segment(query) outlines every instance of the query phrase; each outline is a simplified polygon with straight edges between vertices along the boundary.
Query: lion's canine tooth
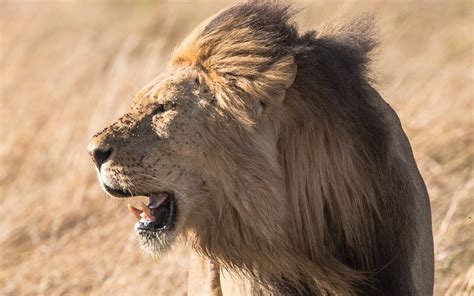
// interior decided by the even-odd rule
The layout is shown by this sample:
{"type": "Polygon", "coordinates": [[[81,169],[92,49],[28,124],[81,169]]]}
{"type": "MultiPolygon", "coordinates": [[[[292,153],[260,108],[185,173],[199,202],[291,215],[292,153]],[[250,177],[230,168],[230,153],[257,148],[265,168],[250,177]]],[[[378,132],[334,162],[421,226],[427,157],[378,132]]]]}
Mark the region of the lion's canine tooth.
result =
{"type": "Polygon", "coordinates": [[[145,216],[148,220],[153,220],[153,215],[151,213],[150,209],[142,202],[141,201],[142,210],[145,216]]]}
{"type": "Polygon", "coordinates": [[[142,211],[134,207],[133,205],[129,204],[127,206],[130,212],[138,219],[142,218],[140,216],[142,212],[142,211]]]}

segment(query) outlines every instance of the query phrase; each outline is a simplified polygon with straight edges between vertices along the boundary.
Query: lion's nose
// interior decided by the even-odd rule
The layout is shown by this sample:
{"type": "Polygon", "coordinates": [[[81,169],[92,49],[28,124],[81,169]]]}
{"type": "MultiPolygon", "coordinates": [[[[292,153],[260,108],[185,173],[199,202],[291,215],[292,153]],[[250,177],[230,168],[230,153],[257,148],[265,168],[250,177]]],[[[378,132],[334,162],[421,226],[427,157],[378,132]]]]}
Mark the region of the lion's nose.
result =
{"type": "Polygon", "coordinates": [[[103,148],[99,148],[95,147],[97,148],[90,148],[89,150],[89,154],[91,155],[94,162],[99,169],[101,165],[109,159],[112,153],[113,149],[110,147],[103,148]]]}

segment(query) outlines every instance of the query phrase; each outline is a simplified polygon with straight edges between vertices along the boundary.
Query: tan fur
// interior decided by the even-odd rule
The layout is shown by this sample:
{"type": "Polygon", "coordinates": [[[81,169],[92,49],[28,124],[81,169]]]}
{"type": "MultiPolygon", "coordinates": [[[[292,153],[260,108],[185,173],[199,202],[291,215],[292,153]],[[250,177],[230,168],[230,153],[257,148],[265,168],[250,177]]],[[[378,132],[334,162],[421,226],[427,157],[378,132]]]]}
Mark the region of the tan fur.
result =
{"type": "MultiPolygon", "coordinates": [[[[119,148],[106,175],[117,185],[130,190],[140,187],[137,193],[164,190],[175,190],[180,213],[176,233],[183,233],[205,264],[215,264],[239,277],[245,278],[255,293],[294,294],[346,294],[375,292],[428,293],[432,290],[432,249],[431,224],[427,192],[414,162],[410,147],[395,115],[370,85],[367,76],[368,55],[374,44],[369,23],[359,19],[349,25],[325,27],[318,32],[299,33],[291,22],[289,7],[257,2],[249,2],[222,12],[201,24],[175,52],[167,75],[144,88],[128,114],[129,126],[122,121],[95,137],[94,145],[99,146],[106,142],[119,148]],[[178,106],[157,118],[151,112],[157,102],[177,101],[178,106]],[[427,274],[419,279],[415,275],[415,271],[427,274]],[[422,260],[415,263],[415,255],[422,260]]],[[[162,250],[145,245],[150,254],[162,250]]],[[[173,241],[166,239],[164,243],[168,245],[173,241]]]]}

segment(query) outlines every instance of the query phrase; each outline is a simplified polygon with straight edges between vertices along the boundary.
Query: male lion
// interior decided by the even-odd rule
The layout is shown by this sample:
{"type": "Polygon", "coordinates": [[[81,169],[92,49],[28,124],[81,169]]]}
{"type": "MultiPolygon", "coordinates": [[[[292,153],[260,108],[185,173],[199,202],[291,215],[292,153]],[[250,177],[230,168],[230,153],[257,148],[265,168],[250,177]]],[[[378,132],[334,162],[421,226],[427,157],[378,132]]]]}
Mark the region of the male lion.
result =
{"type": "Polygon", "coordinates": [[[365,21],[357,20],[349,25],[327,27],[301,34],[290,20],[292,14],[289,7],[265,2],[248,2],[223,11],[201,24],[174,53],[169,71],[145,86],[136,96],[129,111],[116,122],[94,136],[89,146],[103,189],[112,196],[123,198],[138,195],[149,196],[149,203],[140,209],[129,207],[139,220],[135,229],[142,248],[153,257],[163,253],[179,235],[192,244],[194,261],[189,281],[195,282],[189,293],[244,293],[305,295],[340,294],[430,295],[433,287],[433,248],[429,200],[426,188],[415,163],[410,146],[396,114],[371,85],[367,77],[367,64],[374,45],[370,27],[365,21]]]}

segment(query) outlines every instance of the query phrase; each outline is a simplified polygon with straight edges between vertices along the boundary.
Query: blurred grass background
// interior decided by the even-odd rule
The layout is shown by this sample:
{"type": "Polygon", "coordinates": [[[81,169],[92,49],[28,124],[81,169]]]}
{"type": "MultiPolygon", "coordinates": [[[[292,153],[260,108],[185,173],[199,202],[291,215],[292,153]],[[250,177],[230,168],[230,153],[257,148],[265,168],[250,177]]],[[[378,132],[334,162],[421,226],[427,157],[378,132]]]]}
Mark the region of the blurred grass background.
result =
{"type": "MultiPolygon", "coordinates": [[[[158,263],[140,254],[133,230],[134,219],[123,204],[109,199],[100,190],[93,167],[85,148],[92,134],[110,123],[126,110],[131,98],[143,85],[163,71],[172,50],[186,34],[202,20],[230,4],[223,1],[66,1],[0,0],[0,295],[176,295],[185,294],[188,262],[188,249],[179,245],[158,263]]],[[[474,1],[340,1],[300,2],[295,5],[305,9],[296,17],[302,29],[314,28],[323,21],[369,12],[374,13],[382,41],[372,66],[379,82],[377,87],[383,96],[397,111],[413,146],[415,155],[431,195],[436,257],[436,295],[474,295],[473,165],[474,33],[474,1]]]]}

